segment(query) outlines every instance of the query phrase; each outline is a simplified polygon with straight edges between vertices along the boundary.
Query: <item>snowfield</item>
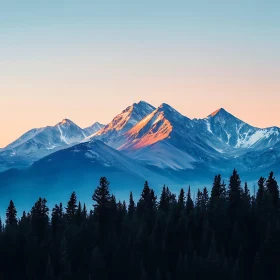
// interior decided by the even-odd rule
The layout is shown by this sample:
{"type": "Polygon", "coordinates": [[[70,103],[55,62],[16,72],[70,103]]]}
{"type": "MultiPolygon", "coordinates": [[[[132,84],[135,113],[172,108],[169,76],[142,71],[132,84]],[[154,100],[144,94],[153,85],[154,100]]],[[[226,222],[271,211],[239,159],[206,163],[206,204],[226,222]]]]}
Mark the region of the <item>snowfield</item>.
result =
{"type": "MultiPolygon", "coordinates": [[[[99,140],[108,146],[120,152],[130,159],[129,166],[134,162],[161,169],[168,169],[176,171],[185,170],[193,170],[200,166],[214,170],[220,171],[226,166],[239,166],[243,170],[267,169],[271,166],[279,164],[279,155],[280,131],[279,127],[261,128],[253,127],[234,116],[222,108],[215,111],[203,119],[191,119],[183,115],[167,104],[163,103],[157,108],[145,102],[141,101],[128,107],[115,117],[106,126],[96,122],[87,128],[83,129],[67,118],[55,125],[30,130],[6,147],[0,150],[0,171],[4,171],[10,168],[26,168],[38,160],[58,151],[71,147],[79,147],[80,143],[91,145],[99,140]],[[267,161],[268,154],[270,154],[271,162],[267,161]]],[[[95,150],[88,149],[84,156],[89,160],[101,163],[106,167],[118,166],[118,161],[103,161],[109,156],[103,151],[101,156],[95,145],[95,150]]],[[[74,148],[73,152],[79,152],[74,148]]],[[[103,147],[105,151],[110,152],[103,147]]]]}

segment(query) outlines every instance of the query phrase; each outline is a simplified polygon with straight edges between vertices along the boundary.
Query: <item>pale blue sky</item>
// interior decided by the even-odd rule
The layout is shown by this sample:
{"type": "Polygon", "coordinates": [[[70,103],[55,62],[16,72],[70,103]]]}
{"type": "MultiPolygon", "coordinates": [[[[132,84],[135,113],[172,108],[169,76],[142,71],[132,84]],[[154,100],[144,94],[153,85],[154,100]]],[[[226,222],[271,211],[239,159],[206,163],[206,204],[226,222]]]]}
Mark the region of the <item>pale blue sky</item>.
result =
{"type": "Polygon", "coordinates": [[[188,117],[202,117],[220,107],[224,107],[239,117],[256,126],[280,125],[280,65],[280,1],[252,1],[246,0],[224,1],[176,1],[152,0],[132,1],[78,1],[68,0],[0,1],[0,131],[6,131],[5,136],[0,138],[0,147],[5,145],[30,128],[54,124],[67,116],[81,126],[90,125],[93,121],[108,122],[121,110],[135,101],[146,100],[156,106],[166,101],[188,117]]]}

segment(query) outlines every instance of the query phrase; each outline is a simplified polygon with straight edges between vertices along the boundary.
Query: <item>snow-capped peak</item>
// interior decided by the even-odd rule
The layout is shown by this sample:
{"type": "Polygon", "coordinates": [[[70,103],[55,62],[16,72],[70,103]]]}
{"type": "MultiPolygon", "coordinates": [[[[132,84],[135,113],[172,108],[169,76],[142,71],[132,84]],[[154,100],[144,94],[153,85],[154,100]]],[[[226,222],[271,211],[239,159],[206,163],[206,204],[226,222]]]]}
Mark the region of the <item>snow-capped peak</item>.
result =
{"type": "Polygon", "coordinates": [[[97,132],[103,128],[105,127],[105,125],[98,122],[95,122],[94,124],[90,126],[83,129],[86,135],[89,136],[97,132]]]}
{"type": "Polygon", "coordinates": [[[211,114],[206,118],[204,120],[208,131],[215,136],[222,142],[233,148],[238,149],[250,148],[255,147],[267,147],[275,143],[280,140],[279,128],[271,128],[261,129],[250,125],[241,120],[233,115],[222,108],[220,108],[211,114]]]}
{"type": "Polygon", "coordinates": [[[140,102],[132,104],[132,105],[128,107],[119,114],[107,125],[99,131],[96,133],[92,135],[92,137],[105,136],[110,138],[109,134],[113,133],[115,138],[116,135],[119,136],[123,134],[133,127],[134,126],[146,116],[152,112],[155,108],[151,105],[143,101],[140,101],[140,102]]]}
{"type": "Polygon", "coordinates": [[[181,114],[169,105],[165,103],[163,103],[149,115],[148,115],[127,132],[126,135],[129,140],[119,149],[136,149],[145,147],[153,144],[168,138],[173,130],[173,127],[181,131],[182,127],[186,128],[187,123],[189,119],[181,114]]]}
{"type": "Polygon", "coordinates": [[[146,111],[154,110],[155,108],[150,104],[144,101],[139,101],[138,103],[134,103],[133,105],[134,107],[137,106],[140,108],[140,107],[146,111]]]}
{"type": "Polygon", "coordinates": [[[163,103],[157,108],[171,111],[177,111],[175,109],[168,104],[167,103],[163,103]]]}
{"type": "Polygon", "coordinates": [[[56,125],[56,126],[67,125],[68,126],[73,125],[78,126],[76,124],[69,119],[66,118],[62,120],[62,121],[57,124],[56,125]]]}
{"type": "Polygon", "coordinates": [[[24,134],[19,138],[5,148],[7,150],[13,150],[18,154],[28,155],[33,154],[35,157],[37,153],[42,153],[44,150],[44,155],[52,150],[71,144],[78,143],[84,139],[86,135],[82,129],[72,121],[68,119],[63,119],[62,121],[53,126],[48,126],[36,129],[32,129],[24,134]]]}
{"type": "Polygon", "coordinates": [[[209,115],[207,116],[209,117],[213,117],[217,115],[217,114],[221,112],[225,112],[224,108],[220,108],[216,110],[209,115]]]}
{"type": "Polygon", "coordinates": [[[220,108],[216,110],[209,115],[208,114],[208,118],[214,117],[225,116],[229,116],[233,117],[237,119],[237,118],[223,108],[220,108]]]}
{"type": "Polygon", "coordinates": [[[112,147],[140,160],[145,160],[149,157],[149,164],[158,162],[158,155],[167,160],[170,156],[165,149],[171,149],[176,154],[169,166],[186,167],[186,163],[180,165],[178,159],[184,154],[179,154],[179,150],[188,155],[188,162],[193,161],[201,162],[216,159],[222,154],[226,157],[245,153],[247,149],[251,151],[270,148],[280,142],[280,129],[276,127],[261,129],[249,125],[228,112],[223,108],[218,109],[203,119],[190,119],[183,115],[167,104],[163,102],[157,109],[142,100],[127,107],[109,123],[105,126],[99,123],[95,123],[89,127],[82,129],[70,120],[66,118],[55,125],[31,130],[1,151],[1,156],[7,158],[13,162],[24,159],[29,162],[66,147],[91,140],[99,140],[112,147]]]}
{"type": "Polygon", "coordinates": [[[180,120],[184,119],[184,120],[188,119],[187,117],[182,115],[182,114],[175,109],[169,105],[165,103],[162,103],[157,109],[158,112],[162,112],[165,116],[167,118],[175,120],[182,119],[180,120]]]}
{"type": "Polygon", "coordinates": [[[138,149],[152,144],[162,140],[168,137],[172,130],[172,126],[170,122],[166,119],[163,112],[158,109],[149,115],[128,131],[126,135],[133,141],[127,142],[125,146],[121,147],[121,149],[131,147],[138,149]]]}

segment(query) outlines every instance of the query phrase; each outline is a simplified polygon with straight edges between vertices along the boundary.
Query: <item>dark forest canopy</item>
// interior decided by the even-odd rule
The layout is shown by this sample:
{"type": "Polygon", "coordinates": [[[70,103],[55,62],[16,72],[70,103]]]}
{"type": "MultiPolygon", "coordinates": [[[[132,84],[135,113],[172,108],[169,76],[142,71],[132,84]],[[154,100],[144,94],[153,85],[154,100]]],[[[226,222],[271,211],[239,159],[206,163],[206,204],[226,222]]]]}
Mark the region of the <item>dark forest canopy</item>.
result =
{"type": "Polygon", "coordinates": [[[124,279],[130,280],[217,279],[266,279],[279,277],[280,251],[280,212],[279,188],[272,172],[265,178],[259,178],[256,194],[251,195],[246,183],[242,185],[238,173],[234,169],[227,186],[220,175],[215,176],[210,194],[206,188],[198,190],[194,200],[191,194],[191,188],[181,190],[179,195],[172,194],[167,186],[163,186],[160,197],[156,196],[152,188],[145,182],[139,201],[134,201],[132,192],[128,203],[119,201],[111,194],[107,178],[102,177],[98,186],[92,193],[92,209],[86,209],[85,205],[79,202],[75,192],[72,193],[67,205],[57,204],[52,210],[48,208],[46,199],[40,197],[29,213],[24,212],[19,219],[15,204],[11,200],[7,209],[5,223],[1,222],[0,233],[0,279],[83,279],[87,280],[124,279]]]}

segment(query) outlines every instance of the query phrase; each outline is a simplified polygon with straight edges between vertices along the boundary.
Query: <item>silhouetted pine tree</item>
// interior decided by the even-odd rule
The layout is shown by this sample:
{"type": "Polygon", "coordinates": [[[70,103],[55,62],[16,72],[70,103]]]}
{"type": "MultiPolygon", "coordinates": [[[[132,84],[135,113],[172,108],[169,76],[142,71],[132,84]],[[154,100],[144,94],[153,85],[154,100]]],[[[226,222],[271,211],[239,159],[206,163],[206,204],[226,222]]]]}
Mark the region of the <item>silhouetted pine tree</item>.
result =
{"type": "Polygon", "coordinates": [[[114,197],[115,196],[111,197],[109,189],[109,182],[106,177],[101,177],[100,180],[100,184],[96,189],[93,194],[92,198],[95,203],[93,204],[94,208],[94,214],[96,217],[99,224],[100,234],[101,237],[104,242],[107,238],[109,233],[109,225],[108,221],[110,218],[110,211],[113,207],[114,201],[114,197]]]}
{"type": "Polygon", "coordinates": [[[245,211],[249,211],[251,206],[251,197],[250,192],[248,187],[247,182],[245,182],[243,194],[242,192],[242,198],[244,209],[245,211]]]}
{"type": "Polygon", "coordinates": [[[15,206],[12,200],[11,200],[7,209],[6,214],[6,226],[12,226],[17,225],[17,211],[15,206]]]}
{"type": "Polygon", "coordinates": [[[221,205],[224,201],[226,194],[225,188],[225,184],[222,182],[222,178],[220,174],[218,175],[216,175],[214,179],[211,191],[211,196],[209,200],[209,212],[211,224],[214,224],[217,216],[218,212],[220,212],[222,207],[221,205]]]}
{"type": "Polygon", "coordinates": [[[186,205],[186,211],[187,215],[189,215],[193,212],[194,208],[194,203],[191,197],[191,190],[189,185],[187,196],[186,205]]]}
{"type": "Polygon", "coordinates": [[[72,192],[72,193],[65,209],[66,211],[66,213],[65,213],[68,223],[74,223],[75,218],[78,207],[77,202],[77,197],[75,192],[72,192]]]}
{"type": "Polygon", "coordinates": [[[75,216],[76,216],[75,220],[77,225],[80,226],[83,221],[83,217],[82,210],[81,202],[79,201],[77,209],[75,216]]]}
{"type": "Polygon", "coordinates": [[[135,212],[136,206],[135,208],[135,203],[134,201],[132,192],[130,192],[129,202],[128,211],[128,216],[131,220],[133,217],[135,212]]]}
{"type": "Polygon", "coordinates": [[[241,201],[242,197],[241,186],[241,181],[236,169],[235,168],[229,180],[228,193],[228,201],[229,205],[228,206],[229,216],[231,220],[231,221],[234,225],[236,219],[239,218],[240,213],[241,201]]]}
{"type": "Polygon", "coordinates": [[[184,190],[183,187],[180,191],[180,193],[178,197],[178,203],[177,201],[178,207],[179,209],[183,211],[184,209],[185,211],[185,207],[186,199],[184,190]]]}
{"type": "Polygon", "coordinates": [[[279,189],[277,181],[275,179],[274,174],[272,171],[269,175],[269,176],[266,181],[266,188],[268,193],[268,197],[269,201],[268,202],[271,207],[275,209],[277,209],[279,206],[279,189]]]}
{"type": "Polygon", "coordinates": [[[53,235],[54,239],[55,239],[58,233],[62,232],[63,222],[64,218],[64,214],[62,204],[61,202],[60,205],[55,204],[55,206],[52,210],[51,221],[53,235]]]}
{"type": "Polygon", "coordinates": [[[257,215],[258,215],[262,218],[264,218],[265,211],[266,205],[267,192],[266,190],[265,183],[266,179],[262,177],[261,176],[258,182],[258,188],[256,198],[256,209],[257,215]]]}
{"type": "Polygon", "coordinates": [[[40,197],[31,210],[31,215],[32,229],[34,234],[39,238],[40,242],[42,242],[48,228],[49,218],[48,213],[49,215],[49,209],[46,204],[47,202],[45,198],[43,199],[40,197]]]}
{"type": "Polygon", "coordinates": [[[161,194],[159,204],[159,210],[163,211],[166,215],[167,214],[169,207],[168,195],[168,191],[169,191],[164,184],[161,194]]]}
{"type": "Polygon", "coordinates": [[[87,209],[85,203],[84,203],[82,212],[82,216],[85,221],[86,219],[88,214],[87,213],[87,209]]]}
{"type": "Polygon", "coordinates": [[[209,198],[209,194],[207,189],[205,186],[202,193],[202,206],[204,213],[208,208],[209,198]]]}
{"type": "Polygon", "coordinates": [[[229,279],[248,280],[267,279],[271,276],[278,275],[278,264],[280,260],[280,218],[278,185],[272,172],[267,179],[259,178],[257,195],[252,198],[247,183],[242,190],[239,176],[235,169],[231,176],[227,193],[220,175],[215,176],[210,197],[206,188],[198,190],[196,198],[192,199],[190,187],[186,199],[184,189],[181,190],[177,200],[165,185],[160,196],[159,205],[154,192],[146,181],[138,203],[134,202],[131,192],[128,209],[125,202],[117,201],[115,196],[110,194],[109,183],[105,177],[100,178],[100,184],[93,194],[94,210],[90,209],[88,214],[85,206],[70,198],[66,208],[68,215],[64,214],[62,204],[56,204],[52,210],[50,223],[46,199],[39,198],[29,213],[24,212],[18,222],[14,205],[10,203],[7,213],[5,230],[1,229],[0,219],[0,263],[1,279],[21,279],[25,280],[42,279],[68,280],[77,279],[153,279],[171,280],[186,279],[193,280],[206,278],[219,280],[229,279]],[[68,218],[74,214],[71,224],[68,218]]]}

